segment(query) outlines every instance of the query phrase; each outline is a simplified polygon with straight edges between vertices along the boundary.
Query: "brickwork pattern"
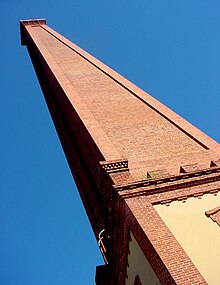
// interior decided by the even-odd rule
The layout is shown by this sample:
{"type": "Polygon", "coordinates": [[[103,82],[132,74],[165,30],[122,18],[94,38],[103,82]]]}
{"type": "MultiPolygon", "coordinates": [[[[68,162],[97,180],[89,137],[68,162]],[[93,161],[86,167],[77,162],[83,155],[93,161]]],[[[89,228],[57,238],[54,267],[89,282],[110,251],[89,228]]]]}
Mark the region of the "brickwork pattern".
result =
{"type": "Polygon", "coordinates": [[[34,33],[36,39],[40,38],[44,47],[52,57],[63,74],[77,93],[80,99],[87,107],[92,114],[120,154],[129,160],[132,172],[134,167],[139,169],[135,171],[137,179],[147,174],[146,170],[141,170],[140,165],[146,164],[145,161],[163,157],[175,157],[175,155],[204,151],[204,148],[143,102],[136,98],[133,94],[117,83],[104,73],[77,53],[57,39],[41,27],[36,27],[34,33]]]}
{"type": "MultiPolygon", "coordinates": [[[[21,21],[21,42],[27,46],[66,155],[96,236],[105,228],[106,237],[107,259],[109,260],[108,275],[113,279],[108,281],[109,285],[124,285],[126,279],[129,233],[131,231],[162,284],[198,284],[207,284],[203,278],[155,210],[152,204],[163,203],[168,204],[174,200],[184,200],[190,197],[199,197],[207,193],[216,193],[220,190],[219,179],[219,165],[220,149],[219,145],[146,93],[48,27],[44,19],[21,21]]],[[[220,213],[216,211],[211,217],[220,213]]]]}
{"type": "MultiPolygon", "coordinates": [[[[162,187],[153,185],[148,192],[146,186],[144,192],[142,187],[136,189],[134,193],[126,196],[125,192],[132,192],[132,188],[129,188],[129,190],[121,191],[119,185],[119,195],[122,195],[125,199],[124,217],[129,225],[132,232],[162,284],[207,284],[190,259],[178,242],[157,213],[152,205],[160,203],[169,205],[173,201],[178,200],[184,202],[190,197],[200,198],[204,195],[208,193],[215,195],[220,191],[220,177],[219,172],[213,174],[213,173],[207,171],[204,178],[192,176],[192,182],[189,178],[190,187],[187,187],[187,181],[181,187],[179,183],[174,184],[173,187],[167,186],[162,187]]],[[[220,214],[219,208],[205,213],[216,220],[218,224],[219,212],[220,214]]]]}
{"type": "MultiPolygon", "coordinates": [[[[150,179],[139,181],[134,181],[129,183],[119,184],[112,186],[118,191],[120,191],[120,196],[125,198],[143,195],[159,194],[160,193],[167,192],[178,189],[184,189],[191,187],[196,187],[199,185],[208,184],[213,182],[214,183],[218,181],[220,176],[219,171],[220,173],[220,168],[216,168],[214,169],[207,169],[200,172],[197,172],[175,176],[170,176],[170,177],[155,179],[150,179]]],[[[210,189],[210,191],[215,191],[215,189],[210,189]]]]}

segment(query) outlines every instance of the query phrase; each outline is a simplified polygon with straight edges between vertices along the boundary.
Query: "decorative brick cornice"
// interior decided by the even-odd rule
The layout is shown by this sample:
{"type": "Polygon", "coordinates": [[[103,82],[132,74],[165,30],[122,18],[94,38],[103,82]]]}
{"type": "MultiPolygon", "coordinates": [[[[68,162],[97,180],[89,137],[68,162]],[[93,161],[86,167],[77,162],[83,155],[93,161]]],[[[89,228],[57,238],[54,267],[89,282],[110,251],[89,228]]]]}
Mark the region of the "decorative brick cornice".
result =
{"type": "Polygon", "coordinates": [[[35,25],[33,26],[38,25],[36,26],[42,25],[46,25],[46,19],[29,19],[27,20],[21,20],[20,23],[21,24],[25,26],[30,25],[35,25]]]}
{"type": "Polygon", "coordinates": [[[211,194],[215,196],[220,192],[220,183],[219,181],[217,186],[215,181],[211,183],[189,187],[182,189],[177,188],[175,191],[170,191],[157,193],[154,195],[148,196],[150,201],[153,205],[160,204],[164,204],[168,206],[169,206],[171,202],[176,201],[187,202],[185,201],[189,198],[195,197],[194,198],[202,199],[203,195],[207,194],[211,194]]]}
{"type": "Polygon", "coordinates": [[[128,197],[131,195],[132,197],[141,195],[146,194],[150,194],[158,192],[168,191],[176,189],[176,187],[181,188],[189,187],[193,185],[193,186],[201,184],[220,180],[220,167],[212,167],[204,170],[196,171],[189,173],[185,173],[174,176],[165,177],[163,178],[149,179],[123,184],[112,186],[118,191],[123,193],[119,195],[128,197]]]}
{"type": "Polygon", "coordinates": [[[105,161],[101,161],[100,163],[103,169],[108,173],[123,171],[127,171],[129,170],[128,167],[128,160],[120,159],[121,160],[105,161]]]}
{"type": "Polygon", "coordinates": [[[20,31],[21,41],[21,45],[26,45],[26,31],[25,27],[28,26],[34,27],[35,26],[37,27],[42,25],[46,25],[46,20],[44,19],[31,19],[27,20],[20,20],[20,31]]]}

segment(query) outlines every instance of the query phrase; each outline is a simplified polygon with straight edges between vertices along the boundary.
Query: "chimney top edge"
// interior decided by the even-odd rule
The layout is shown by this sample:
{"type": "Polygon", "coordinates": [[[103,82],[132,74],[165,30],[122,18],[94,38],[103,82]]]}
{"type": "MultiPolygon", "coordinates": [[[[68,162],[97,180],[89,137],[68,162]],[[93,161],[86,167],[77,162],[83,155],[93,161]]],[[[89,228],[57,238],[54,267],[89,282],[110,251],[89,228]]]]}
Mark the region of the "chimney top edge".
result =
{"type": "Polygon", "coordinates": [[[25,26],[30,25],[46,25],[46,19],[28,19],[26,20],[20,20],[20,24],[25,26]]]}

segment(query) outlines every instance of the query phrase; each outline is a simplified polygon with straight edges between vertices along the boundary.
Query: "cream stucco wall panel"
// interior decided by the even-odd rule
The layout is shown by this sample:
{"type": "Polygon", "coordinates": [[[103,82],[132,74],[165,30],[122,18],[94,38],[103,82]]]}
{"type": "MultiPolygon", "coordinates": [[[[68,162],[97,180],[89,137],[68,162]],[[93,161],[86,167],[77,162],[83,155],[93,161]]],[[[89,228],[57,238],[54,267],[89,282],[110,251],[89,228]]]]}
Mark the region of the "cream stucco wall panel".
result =
{"type": "Polygon", "coordinates": [[[133,235],[131,233],[131,240],[129,243],[129,247],[130,253],[128,257],[128,263],[129,265],[127,269],[128,278],[126,281],[126,285],[132,285],[134,284],[135,276],[138,275],[142,284],[143,285],[159,285],[161,284],[158,279],[151,267],[149,263],[139,246],[133,235]]]}
{"type": "Polygon", "coordinates": [[[205,212],[218,206],[220,206],[220,192],[218,195],[206,194],[201,199],[195,198],[190,198],[184,203],[179,201],[175,201],[170,204],[170,206],[160,205],[155,205],[154,207],[178,241],[204,277],[210,285],[215,285],[220,284],[220,228],[217,223],[213,222],[211,218],[206,217],[205,212]]]}

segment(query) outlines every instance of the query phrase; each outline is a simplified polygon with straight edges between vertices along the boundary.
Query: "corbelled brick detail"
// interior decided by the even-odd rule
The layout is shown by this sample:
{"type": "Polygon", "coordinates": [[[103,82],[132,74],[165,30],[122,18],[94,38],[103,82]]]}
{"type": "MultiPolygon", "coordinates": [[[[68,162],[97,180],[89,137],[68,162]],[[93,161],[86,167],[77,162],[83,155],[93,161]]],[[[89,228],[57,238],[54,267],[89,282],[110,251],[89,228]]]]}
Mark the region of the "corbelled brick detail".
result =
{"type": "Polygon", "coordinates": [[[110,161],[106,161],[100,162],[100,163],[103,169],[108,173],[123,171],[128,171],[128,161],[126,160],[121,159],[119,160],[110,161]]]}
{"type": "Polygon", "coordinates": [[[27,26],[28,25],[34,26],[39,25],[46,25],[46,20],[44,19],[31,19],[29,20],[22,20],[20,21],[21,25],[27,26]]]}

